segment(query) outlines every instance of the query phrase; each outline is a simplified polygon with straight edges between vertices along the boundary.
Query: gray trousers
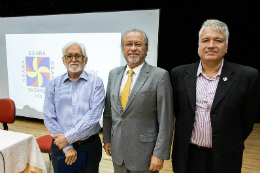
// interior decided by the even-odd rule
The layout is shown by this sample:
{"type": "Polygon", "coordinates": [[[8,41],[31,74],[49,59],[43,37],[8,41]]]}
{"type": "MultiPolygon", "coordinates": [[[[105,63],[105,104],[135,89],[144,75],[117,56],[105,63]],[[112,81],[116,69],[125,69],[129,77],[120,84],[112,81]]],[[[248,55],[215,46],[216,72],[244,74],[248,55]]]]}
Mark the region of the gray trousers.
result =
{"type": "Polygon", "coordinates": [[[159,171],[148,171],[150,170],[144,171],[131,171],[127,169],[124,162],[123,161],[122,165],[117,165],[117,164],[113,162],[114,169],[114,173],[159,173],[159,171]]]}

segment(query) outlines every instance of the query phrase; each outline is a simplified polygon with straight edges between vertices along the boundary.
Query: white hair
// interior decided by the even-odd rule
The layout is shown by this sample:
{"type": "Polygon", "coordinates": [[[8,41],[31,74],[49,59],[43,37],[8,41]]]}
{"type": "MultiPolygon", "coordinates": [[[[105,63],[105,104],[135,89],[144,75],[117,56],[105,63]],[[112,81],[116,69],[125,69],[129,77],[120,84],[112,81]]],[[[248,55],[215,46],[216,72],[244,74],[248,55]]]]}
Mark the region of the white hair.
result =
{"type": "Polygon", "coordinates": [[[67,44],[62,48],[63,59],[66,54],[66,50],[72,45],[77,45],[81,48],[83,56],[84,56],[84,61],[87,57],[86,50],[85,46],[81,43],[75,42],[71,42],[67,44]]]}
{"type": "Polygon", "coordinates": [[[229,35],[229,31],[227,25],[225,23],[218,20],[213,19],[209,19],[207,20],[203,23],[201,28],[199,32],[199,39],[200,41],[200,37],[204,29],[209,28],[213,29],[215,31],[220,32],[226,35],[226,44],[228,43],[229,35]]]}
{"type": "Polygon", "coordinates": [[[144,38],[145,44],[148,50],[148,47],[149,41],[147,35],[142,31],[138,29],[133,29],[124,33],[121,39],[121,45],[123,49],[124,44],[124,40],[126,35],[131,32],[139,32],[143,34],[144,38]]]}

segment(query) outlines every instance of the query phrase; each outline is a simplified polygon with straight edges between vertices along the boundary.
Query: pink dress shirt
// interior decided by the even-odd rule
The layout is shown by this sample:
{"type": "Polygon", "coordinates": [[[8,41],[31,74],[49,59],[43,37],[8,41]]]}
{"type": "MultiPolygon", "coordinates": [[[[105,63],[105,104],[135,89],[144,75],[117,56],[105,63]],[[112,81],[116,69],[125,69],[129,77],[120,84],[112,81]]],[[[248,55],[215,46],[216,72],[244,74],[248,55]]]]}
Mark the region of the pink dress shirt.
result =
{"type": "Polygon", "coordinates": [[[222,64],[216,76],[209,78],[203,73],[202,68],[201,61],[199,64],[197,73],[196,94],[196,106],[195,119],[190,143],[195,144],[199,146],[210,148],[212,148],[212,131],[210,115],[212,105],[216,91],[220,77],[224,61],[222,61],[222,64]]]}

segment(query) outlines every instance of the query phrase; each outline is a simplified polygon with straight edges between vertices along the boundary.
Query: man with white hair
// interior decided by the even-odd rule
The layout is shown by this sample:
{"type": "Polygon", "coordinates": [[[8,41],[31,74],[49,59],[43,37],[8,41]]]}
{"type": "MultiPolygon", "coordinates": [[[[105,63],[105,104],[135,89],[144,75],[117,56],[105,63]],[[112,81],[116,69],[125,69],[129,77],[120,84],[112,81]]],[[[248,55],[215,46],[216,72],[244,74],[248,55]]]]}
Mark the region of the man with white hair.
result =
{"type": "Polygon", "coordinates": [[[105,92],[102,79],[84,71],[84,67],[87,63],[88,58],[87,58],[85,46],[83,44],[75,42],[69,42],[62,50],[63,56],[62,60],[67,69],[68,72],[50,81],[46,89],[44,105],[43,111],[44,115],[44,122],[49,132],[54,138],[51,147],[51,154],[54,171],[56,173],[57,171],[57,157],[64,155],[66,156],[65,161],[67,165],[72,165],[77,159],[77,152],[86,151],[86,158],[85,169],[76,172],[84,173],[98,173],[98,169],[102,154],[102,145],[98,133],[101,127],[100,126],[99,121],[101,117],[104,105],[105,92]]]}
{"type": "Polygon", "coordinates": [[[206,20],[203,24],[199,34],[199,42],[198,53],[200,57],[200,61],[192,64],[180,66],[172,69],[170,74],[173,91],[174,109],[174,113],[176,118],[174,140],[172,154],[172,163],[174,173],[237,173],[241,172],[244,142],[251,132],[258,113],[260,102],[260,83],[259,74],[257,70],[253,68],[228,62],[223,56],[227,53],[229,32],[226,24],[217,20],[206,20]]]}

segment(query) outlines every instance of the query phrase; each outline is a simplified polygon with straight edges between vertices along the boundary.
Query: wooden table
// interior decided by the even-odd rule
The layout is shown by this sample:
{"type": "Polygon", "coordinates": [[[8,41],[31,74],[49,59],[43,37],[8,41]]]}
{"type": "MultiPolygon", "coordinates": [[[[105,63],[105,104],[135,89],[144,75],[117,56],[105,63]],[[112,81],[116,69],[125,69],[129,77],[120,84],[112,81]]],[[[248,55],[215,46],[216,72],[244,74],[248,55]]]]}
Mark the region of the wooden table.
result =
{"type": "Polygon", "coordinates": [[[47,173],[44,161],[41,152],[34,136],[27,134],[15,132],[10,131],[0,130],[0,150],[4,157],[4,165],[3,163],[3,159],[1,153],[0,156],[0,173],[4,173],[4,166],[5,168],[5,173],[21,173],[19,172],[26,173],[32,172],[39,173],[47,173]]]}

